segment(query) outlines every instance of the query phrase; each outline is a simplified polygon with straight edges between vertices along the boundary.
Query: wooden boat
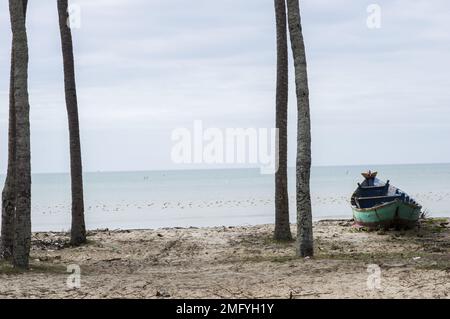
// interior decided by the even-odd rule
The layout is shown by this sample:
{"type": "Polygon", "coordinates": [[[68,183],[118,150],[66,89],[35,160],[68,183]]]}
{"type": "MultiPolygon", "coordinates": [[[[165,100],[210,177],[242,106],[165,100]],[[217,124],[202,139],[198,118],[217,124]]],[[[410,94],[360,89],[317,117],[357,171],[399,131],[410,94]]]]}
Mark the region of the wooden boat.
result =
{"type": "Polygon", "coordinates": [[[376,178],[378,172],[370,172],[362,173],[364,180],[362,183],[358,183],[358,186],[351,198],[351,203],[355,222],[359,225],[371,228],[409,228],[414,226],[419,219],[422,207],[406,193],[394,186],[389,184],[389,180],[384,182],[376,178]]]}

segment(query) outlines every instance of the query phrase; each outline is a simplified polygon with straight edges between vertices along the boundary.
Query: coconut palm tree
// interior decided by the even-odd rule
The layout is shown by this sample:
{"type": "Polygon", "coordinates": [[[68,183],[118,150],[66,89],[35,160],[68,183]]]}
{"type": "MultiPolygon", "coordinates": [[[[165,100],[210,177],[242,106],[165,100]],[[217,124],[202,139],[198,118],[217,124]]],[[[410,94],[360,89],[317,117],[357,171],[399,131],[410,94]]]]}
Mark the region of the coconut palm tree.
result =
{"type": "MultiPolygon", "coordinates": [[[[7,174],[4,187],[2,193],[2,219],[1,230],[0,253],[0,258],[8,258],[12,256],[14,239],[14,222],[15,202],[16,198],[15,191],[15,165],[16,147],[15,143],[16,135],[15,105],[14,96],[14,63],[13,42],[11,45],[11,58],[10,77],[9,100],[9,118],[8,141],[8,161],[7,174]]],[[[22,0],[24,19],[26,18],[27,0],[22,0]]]]}
{"type": "Polygon", "coordinates": [[[287,32],[286,9],[285,0],[274,0],[276,21],[277,55],[276,109],[276,127],[278,130],[278,147],[276,154],[278,161],[278,168],[275,174],[275,225],[274,238],[277,240],[292,240],[292,235],[290,230],[288,189],[287,178],[287,129],[288,87],[288,65],[287,32]]]}
{"type": "Polygon", "coordinates": [[[304,257],[313,255],[313,241],[312,214],[310,189],[311,149],[311,131],[310,118],[309,95],[306,58],[304,42],[302,32],[299,4],[299,0],[287,0],[288,16],[288,21],[291,44],[294,60],[298,117],[297,126],[297,148],[296,171],[296,176],[297,226],[297,255],[304,257]]]}
{"type": "Polygon", "coordinates": [[[14,184],[15,168],[15,128],[16,123],[15,118],[14,91],[14,61],[12,49],[11,52],[11,66],[10,79],[9,102],[9,118],[8,141],[8,162],[7,173],[4,186],[2,193],[2,218],[1,231],[0,254],[0,258],[8,258],[12,256],[14,237],[14,223],[15,201],[15,188],[14,184]]]}
{"type": "Polygon", "coordinates": [[[15,118],[15,132],[16,136],[15,141],[15,192],[16,196],[15,201],[14,235],[13,254],[13,263],[16,268],[28,268],[29,262],[29,255],[31,243],[31,165],[30,142],[29,101],[28,94],[28,47],[25,23],[24,6],[22,0],[9,0],[9,6],[13,38],[14,94],[15,118]]]}
{"type": "Polygon", "coordinates": [[[81,151],[79,127],[78,109],[75,76],[73,49],[71,30],[68,24],[68,0],[58,0],[57,3],[58,10],[64,71],[65,96],[68,119],[70,146],[71,186],[72,198],[72,212],[71,235],[71,243],[74,245],[79,245],[86,242],[86,231],[84,213],[83,184],[81,151]]]}

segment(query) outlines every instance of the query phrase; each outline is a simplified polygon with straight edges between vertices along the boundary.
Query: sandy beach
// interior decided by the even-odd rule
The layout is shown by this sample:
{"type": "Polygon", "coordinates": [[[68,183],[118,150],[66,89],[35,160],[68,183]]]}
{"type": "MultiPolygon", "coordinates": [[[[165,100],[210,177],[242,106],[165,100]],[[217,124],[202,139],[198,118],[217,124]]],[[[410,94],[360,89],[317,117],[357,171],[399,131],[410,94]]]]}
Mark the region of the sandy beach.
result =
{"type": "Polygon", "coordinates": [[[69,247],[67,234],[50,232],[32,234],[32,271],[20,274],[3,261],[0,265],[0,298],[246,298],[450,298],[450,219],[423,220],[417,229],[406,231],[370,231],[354,227],[350,220],[319,221],[314,224],[316,257],[309,259],[294,258],[294,243],[276,243],[271,238],[273,224],[247,227],[228,227],[143,230],[99,230],[89,232],[89,244],[83,247],[69,247]],[[67,267],[71,264],[79,265],[81,270],[81,288],[71,288],[67,286],[67,267]],[[380,271],[379,285],[369,287],[367,283],[373,269],[378,266],[380,271]]]}

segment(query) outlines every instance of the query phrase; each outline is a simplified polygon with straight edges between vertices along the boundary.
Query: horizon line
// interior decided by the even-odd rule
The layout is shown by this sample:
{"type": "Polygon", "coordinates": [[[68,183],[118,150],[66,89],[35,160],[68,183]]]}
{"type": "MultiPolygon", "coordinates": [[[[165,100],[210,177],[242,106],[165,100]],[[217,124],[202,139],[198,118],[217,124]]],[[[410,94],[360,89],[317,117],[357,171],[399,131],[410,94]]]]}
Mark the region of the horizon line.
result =
{"type": "MultiPolygon", "coordinates": [[[[254,167],[222,167],[210,168],[206,167],[188,168],[157,169],[119,170],[99,170],[93,171],[89,170],[82,173],[84,174],[107,173],[128,173],[151,172],[163,172],[186,171],[197,171],[220,170],[231,170],[254,169],[260,169],[259,165],[254,167]]],[[[446,165],[450,164],[450,162],[430,162],[426,163],[401,163],[379,164],[347,164],[349,165],[341,164],[337,164],[329,165],[331,164],[321,165],[312,165],[311,168],[338,167],[352,167],[375,166],[403,166],[426,165],[446,165]]],[[[70,171],[61,171],[59,172],[37,172],[31,174],[33,175],[58,174],[70,174],[70,171]]],[[[289,169],[295,168],[295,166],[288,166],[289,169]]],[[[5,176],[5,173],[1,173],[0,176],[5,176]]]]}

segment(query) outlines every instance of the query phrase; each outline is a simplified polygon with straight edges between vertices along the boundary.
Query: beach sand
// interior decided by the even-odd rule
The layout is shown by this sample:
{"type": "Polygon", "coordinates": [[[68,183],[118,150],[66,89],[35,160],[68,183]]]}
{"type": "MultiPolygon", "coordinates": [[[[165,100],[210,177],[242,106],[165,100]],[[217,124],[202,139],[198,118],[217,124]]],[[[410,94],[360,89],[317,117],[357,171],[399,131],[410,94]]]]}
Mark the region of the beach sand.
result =
{"type": "Polygon", "coordinates": [[[408,231],[369,231],[355,227],[348,220],[319,221],[314,224],[315,248],[315,257],[308,259],[294,257],[295,243],[276,243],[271,238],[273,225],[234,227],[141,230],[89,231],[89,243],[82,247],[69,247],[66,233],[34,233],[32,240],[32,270],[20,274],[5,262],[0,262],[0,298],[149,298],[239,298],[450,298],[450,236],[449,219],[434,219],[421,222],[420,228],[408,231]],[[81,270],[81,288],[71,288],[67,286],[67,265],[78,264],[81,270]]]}

